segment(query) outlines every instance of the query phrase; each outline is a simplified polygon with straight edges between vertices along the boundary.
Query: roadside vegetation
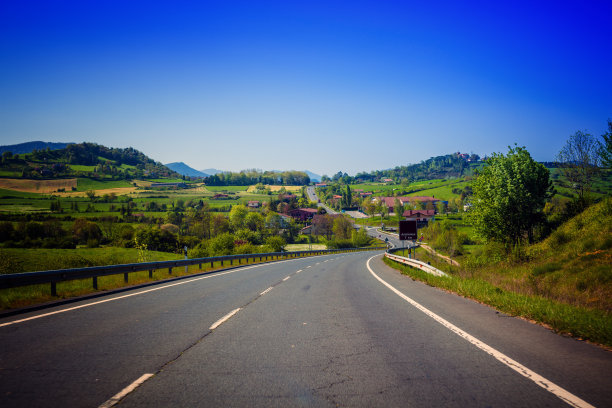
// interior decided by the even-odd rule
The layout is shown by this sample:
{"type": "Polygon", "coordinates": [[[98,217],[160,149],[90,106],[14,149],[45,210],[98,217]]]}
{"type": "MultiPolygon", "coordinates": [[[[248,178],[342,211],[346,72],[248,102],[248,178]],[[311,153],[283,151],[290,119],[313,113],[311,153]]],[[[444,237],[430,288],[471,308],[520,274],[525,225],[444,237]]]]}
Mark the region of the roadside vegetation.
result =
{"type": "Polygon", "coordinates": [[[431,247],[459,262],[459,266],[451,264],[419,248],[417,257],[448,273],[451,278],[439,278],[387,260],[389,264],[414,278],[490,305],[503,312],[533,320],[560,332],[612,347],[612,201],[609,181],[610,169],[603,167],[603,144],[597,144],[590,135],[578,132],[571,136],[564,148],[565,163],[559,160],[554,185],[565,185],[563,195],[553,189],[542,168],[532,164],[523,148],[510,148],[508,155],[494,155],[476,175],[470,200],[475,205],[463,216],[444,215],[420,232],[431,247]],[[536,188],[530,192],[516,192],[526,188],[536,188]]]}

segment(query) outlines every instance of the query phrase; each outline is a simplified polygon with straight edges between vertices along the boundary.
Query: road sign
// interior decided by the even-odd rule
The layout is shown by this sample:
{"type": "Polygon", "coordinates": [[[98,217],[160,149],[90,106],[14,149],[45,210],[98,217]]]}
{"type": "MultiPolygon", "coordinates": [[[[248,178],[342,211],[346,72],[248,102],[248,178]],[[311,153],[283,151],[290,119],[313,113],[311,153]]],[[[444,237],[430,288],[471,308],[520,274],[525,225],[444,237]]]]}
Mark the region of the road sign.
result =
{"type": "Polygon", "coordinates": [[[399,240],[416,240],[418,235],[417,234],[417,220],[409,220],[405,221],[399,221],[399,240]]]}

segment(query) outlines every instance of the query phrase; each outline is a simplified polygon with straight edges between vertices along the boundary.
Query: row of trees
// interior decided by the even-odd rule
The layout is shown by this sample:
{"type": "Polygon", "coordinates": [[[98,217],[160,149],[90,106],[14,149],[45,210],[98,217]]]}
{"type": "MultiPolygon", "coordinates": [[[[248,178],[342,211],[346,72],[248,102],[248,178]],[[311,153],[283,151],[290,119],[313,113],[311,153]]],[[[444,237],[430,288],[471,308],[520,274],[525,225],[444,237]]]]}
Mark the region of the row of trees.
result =
{"type": "Polygon", "coordinates": [[[204,180],[207,185],[216,186],[224,186],[235,185],[242,186],[258,184],[285,185],[303,186],[310,183],[310,179],[306,172],[298,171],[287,171],[281,172],[254,170],[246,170],[239,172],[228,172],[215,174],[205,178],[204,180]]]}
{"type": "Polygon", "coordinates": [[[453,177],[460,177],[471,173],[470,166],[470,162],[476,162],[480,160],[479,156],[475,154],[470,155],[467,159],[464,155],[456,154],[450,154],[448,155],[433,157],[420,163],[406,166],[398,166],[392,169],[375,171],[368,173],[358,173],[354,178],[364,180],[376,180],[384,178],[389,178],[398,181],[405,179],[409,183],[417,180],[453,177]]]}

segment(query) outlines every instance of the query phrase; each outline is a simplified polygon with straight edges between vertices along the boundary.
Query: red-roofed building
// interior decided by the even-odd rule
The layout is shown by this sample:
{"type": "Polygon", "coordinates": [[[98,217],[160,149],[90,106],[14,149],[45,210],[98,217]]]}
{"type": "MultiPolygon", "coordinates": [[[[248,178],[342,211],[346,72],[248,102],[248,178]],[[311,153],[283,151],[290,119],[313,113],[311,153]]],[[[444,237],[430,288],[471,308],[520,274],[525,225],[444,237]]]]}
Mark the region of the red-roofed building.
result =
{"type": "Polygon", "coordinates": [[[297,196],[293,194],[285,194],[278,197],[283,201],[284,201],[288,202],[292,200],[297,199],[297,196]]]}
{"type": "Polygon", "coordinates": [[[298,208],[300,209],[296,209],[289,211],[289,216],[290,216],[295,219],[301,221],[306,221],[311,219],[319,212],[315,209],[309,208],[298,208]]]}
{"type": "Polygon", "coordinates": [[[411,197],[376,197],[375,200],[378,201],[387,208],[389,212],[394,212],[393,208],[395,204],[395,200],[398,199],[402,205],[406,205],[408,203],[421,202],[425,204],[430,203],[434,204],[440,200],[434,197],[418,196],[413,196],[411,197]]]}
{"type": "Polygon", "coordinates": [[[403,217],[407,220],[416,220],[419,228],[426,226],[430,220],[433,220],[435,216],[435,210],[407,210],[403,212],[403,217]]]}

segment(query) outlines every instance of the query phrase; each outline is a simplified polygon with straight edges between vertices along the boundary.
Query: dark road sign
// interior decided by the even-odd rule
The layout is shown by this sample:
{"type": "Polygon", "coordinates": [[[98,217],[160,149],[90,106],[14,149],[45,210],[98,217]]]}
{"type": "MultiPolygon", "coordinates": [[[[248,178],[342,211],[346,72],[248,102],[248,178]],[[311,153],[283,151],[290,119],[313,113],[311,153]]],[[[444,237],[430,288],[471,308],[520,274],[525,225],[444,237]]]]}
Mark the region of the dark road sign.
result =
{"type": "Polygon", "coordinates": [[[407,221],[399,221],[399,240],[417,240],[417,224],[416,220],[409,220],[407,221]]]}

